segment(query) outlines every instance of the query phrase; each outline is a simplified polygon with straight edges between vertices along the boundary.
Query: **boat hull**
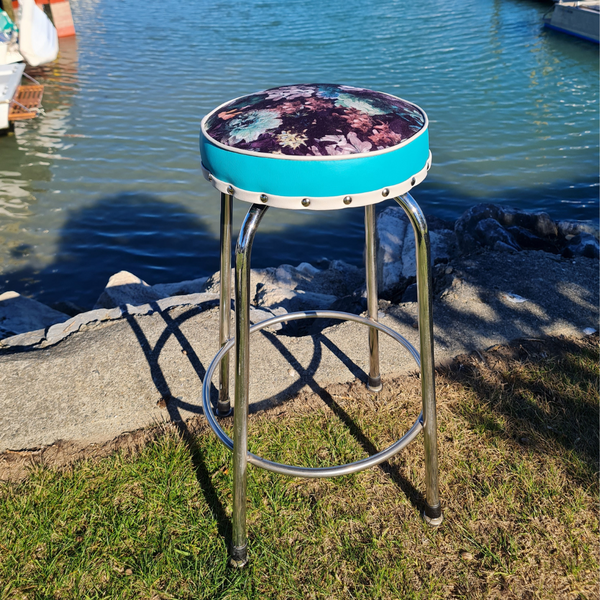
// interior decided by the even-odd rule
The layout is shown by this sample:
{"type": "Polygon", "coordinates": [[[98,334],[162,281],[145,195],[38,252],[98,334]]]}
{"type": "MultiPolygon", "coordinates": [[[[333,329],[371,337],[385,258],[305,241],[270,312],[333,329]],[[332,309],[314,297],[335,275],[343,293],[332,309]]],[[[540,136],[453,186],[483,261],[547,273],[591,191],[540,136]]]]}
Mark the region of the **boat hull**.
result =
{"type": "Polygon", "coordinates": [[[9,128],[9,115],[10,105],[18,89],[25,66],[22,62],[5,65],[0,65],[0,130],[9,128]]]}
{"type": "Polygon", "coordinates": [[[544,19],[544,25],[551,29],[572,35],[595,43],[599,43],[600,35],[600,12],[593,8],[589,8],[577,2],[571,2],[567,3],[556,3],[552,15],[544,19]]]}

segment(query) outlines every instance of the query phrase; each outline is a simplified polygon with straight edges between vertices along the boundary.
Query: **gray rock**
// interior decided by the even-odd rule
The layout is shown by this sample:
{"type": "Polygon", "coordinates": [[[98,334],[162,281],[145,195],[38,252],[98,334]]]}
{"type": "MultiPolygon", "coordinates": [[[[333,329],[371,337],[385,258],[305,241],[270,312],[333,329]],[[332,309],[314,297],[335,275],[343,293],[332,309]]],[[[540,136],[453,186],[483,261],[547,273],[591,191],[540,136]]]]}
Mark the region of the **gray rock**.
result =
{"type": "Polygon", "coordinates": [[[558,235],[558,228],[556,222],[552,220],[548,214],[544,212],[536,212],[532,214],[533,220],[534,220],[532,230],[540,236],[548,238],[556,238],[558,235]]]}
{"type": "Polygon", "coordinates": [[[5,335],[10,334],[15,335],[45,329],[53,324],[63,322],[68,319],[68,315],[52,309],[45,305],[29,298],[23,296],[11,290],[0,295],[0,325],[4,331],[5,335]]]}
{"type": "Polygon", "coordinates": [[[327,309],[337,300],[337,296],[312,292],[308,292],[298,289],[288,289],[267,284],[263,284],[256,293],[255,304],[261,308],[266,307],[272,309],[283,308],[288,312],[316,309],[327,309]]]}
{"type": "MultiPolygon", "coordinates": [[[[200,306],[204,310],[217,306],[219,302],[219,294],[209,293],[196,293],[169,297],[143,304],[126,304],[112,308],[100,308],[78,314],[71,318],[51,326],[48,330],[42,329],[16,335],[6,329],[7,337],[0,342],[1,347],[15,347],[41,345],[46,346],[55,344],[72,334],[80,330],[82,326],[97,322],[115,320],[127,315],[136,316],[145,315],[187,305],[200,306]]],[[[275,311],[262,310],[254,312],[254,323],[275,316],[275,311]]],[[[274,331],[281,329],[281,324],[277,324],[267,329],[274,331]]],[[[286,311],[282,309],[276,314],[286,311]]]]}
{"type": "MultiPolygon", "coordinates": [[[[174,283],[164,283],[151,286],[136,276],[126,271],[121,271],[110,278],[106,287],[93,308],[110,308],[127,305],[134,306],[141,306],[172,298],[180,298],[184,296],[192,296],[201,295],[205,290],[208,277],[174,283]]],[[[177,305],[179,300],[163,302],[164,307],[159,309],[163,310],[170,305],[177,305]]],[[[200,299],[192,300],[183,303],[197,304],[204,300],[200,299]]],[[[138,310],[135,314],[141,314],[138,310]]]]}
{"type": "Polygon", "coordinates": [[[545,238],[548,243],[554,242],[559,234],[559,228],[556,222],[546,213],[542,211],[532,212],[521,211],[510,207],[503,207],[492,204],[481,204],[470,208],[455,222],[455,230],[460,248],[464,251],[470,252],[483,247],[493,247],[498,240],[510,246],[520,249],[514,238],[508,240],[501,234],[496,226],[489,230],[492,236],[489,240],[484,235],[489,225],[480,225],[483,221],[494,220],[502,227],[510,229],[517,228],[521,231],[527,230],[532,236],[545,238]]]}
{"type": "Polygon", "coordinates": [[[531,231],[521,226],[513,226],[506,229],[513,237],[520,247],[528,249],[541,250],[548,252],[556,252],[556,245],[547,239],[545,239],[535,234],[531,231]]]}
{"type": "Polygon", "coordinates": [[[196,279],[183,281],[178,283],[162,283],[151,286],[151,289],[158,294],[160,298],[164,298],[202,293],[205,289],[208,277],[204,277],[196,279]]]}
{"type": "Polygon", "coordinates": [[[365,272],[363,267],[359,267],[352,265],[340,260],[334,260],[329,263],[328,267],[315,273],[310,285],[300,288],[306,291],[336,296],[340,298],[351,294],[365,282],[365,272]]]}
{"type": "MultiPolygon", "coordinates": [[[[499,222],[502,217],[502,210],[499,206],[491,204],[479,204],[468,209],[456,222],[454,228],[460,248],[464,251],[469,252],[476,250],[482,247],[482,243],[474,232],[475,228],[480,221],[487,219],[494,219],[499,222]]],[[[516,219],[512,219],[510,225],[517,225],[516,219]]]]}
{"type": "Polygon", "coordinates": [[[54,325],[46,332],[46,340],[47,344],[54,344],[68,336],[78,331],[83,326],[95,322],[114,320],[119,318],[123,315],[120,307],[109,309],[98,309],[79,314],[65,322],[54,325]]]}
{"type": "Polygon", "coordinates": [[[82,326],[97,322],[115,320],[127,315],[137,316],[150,314],[165,311],[171,308],[188,305],[200,306],[204,309],[208,309],[218,305],[219,299],[217,294],[197,293],[163,298],[151,303],[138,305],[126,304],[122,306],[109,309],[103,308],[94,310],[79,314],[65,322],[53,326],[47,331],[45,345],[54,344],[79,330],[82,326]]]}
{"type": "MultiPolygon", "coordinates": [[[[291,274],[287,268],[294,269],[288,265],[283,265],[279,267],[270,267],[263,269],[251,269],[250,280],[250,297],[254,298],[258,287],[266,284],[281,287],[287,289],[294,289],[300,281],[293,281],[291,274]]],[[[220,293],[220,272],[217,272],[208,278],[205,287],[205,291],[209,293],[220,293]]],[[[232,267],[231,272],[231,291],[233,297],[234,291],[235,271],[232,267]]],[[[310,281],[310,277],[302,274],[301,280],[310,281]]]]}
{"type": "Polygon", "coordinates": [[[395,289],[406,275],[404,273],[411,273],[415,266],[414,252],[415,248],[410,224],[402,209],[394,207],[389,207],[377,216],[377,232],[378,238],[377,245],[380,294],[395,289]]]}
{"type": "Polygon", "coordinates": [[[208,277],[174,283],[162,283],[151,286],[136,276],[126,271],[121,271],[110,278],[108,284],[96,303],[95,308],[112,308],[116,306],[140,306],[163,299],[204,293],[208,277]]]}
{"type": "MultiPolygon", "coordinates": [[[[272,267],[264,269],[252,269],[250,280],[250,296],[255,304],[258,291],[265,285],[270,290],[277,288],[284,290],[300,290],[307,292],[341,297],[351,293],[364,282],[364,270],[358,267],[338,260],[329,262],[326,269],[318,269],[309,263],[302,263],[296,267],[285,264],[276,268],[272,267]]],[[[207,292],[219,293],[220,287],[220,274],[218,271],[208,279],[205,288],[207,292]]],[[[232,282],[234,277],[234,272],[232,268],[232,282]]],[[[232,295],[234,288],[232,283],[232,295]]]]}
{"type": "Polygon", "coordinates": [[[94,309],[105,308],[112,308],[128,304],[133,305],[140,305],[159,300],[162,296],[145,282],[133,274],[126,271],[122,271],[111,276],[104,290],[95,304],[94,309]]]}
{"type": "Polygon", "coordinates": [[[34,331],[12,336],[2,340],[0,346],[5,347],[22,347],[33,346],[39,343],[45,339],[45,329],[40,329],[35,331],[34,331]]]}
{"type": "Polygon", "coordinates": [[[476,222],[485,218],[493,218],[499,221],[504,227],[519,226],[529,229],[533,228],[535,220],[532,213],[523,211],[512,207],[489,204],[484,204],[480,205],[476,205],[471,212],[476,222]],[[488,211],[491,214],[484,216],[488,211]],[[482,215],[478,219],[478,214],[482,215]]]}
{"type": "Polygon", "coordinates": [[[78,331],[81,326],[81,323],[77,322],[76,317],[66,322],[60,323],[50,327],[45,336],[46,341],[50,344],[54,344],[68,336],[71,333],[78,331]]]}
{"type": "Polygon", "coordinates": [[[564,237],[569,236],[575,236],[584,233],[591,235],[597,240],[600,238],[600,231],[597,225],[591,222],[585,221],[562,220],[557,222],[559,234],[564,237]]]}
{"type": "Polygon", "coordinates": [[[53,345],[81,329],[82,326],[98,322],[115,320],[127,315],[137,316],[150,314],[167,310],[171,308],[188,305],[201,306],[205,310],[218,305],[219,300],[218,295],[202,293],[177,296],[161,299],[155,302],[138,305],[125,304],[124,306],[109,309],[102,308],[78,314],[66,321],[51,326],[47,331],[42,330],[10,337],[2,341],[2,345],[11,347],[22,346],[31,346],[42,343],[43,346],[53,345]]]}
{"type": "Polygon", "coordinates": [[[568,246],[563,251],[563,257],[570,258],[580,256],[589,258],[598,259],[600,256],[600,248],[598,240],[592,235],[585,233],[581,233],[571,239],[568,246]]]}
{"type": "MultiPolygon", "coordinates": [[[[411,226],[403,210],[399,207],[389,207],[380,214],[377,221],[378,245],[378,261],[380,288],[380,293],[384,295],[391,293],[402,285],[405,278],[416,276],[416,251],[414,234],[411,226]]],[[[456,252],[456,239],[453,231],[446,229],[430,230],[430,238],[432,262],[449,261],[456,252]]]]}
{"type": "Polygon", "coordinates": [[[111,309],[98,309],[78,314],[75,316],[63,322],[57,323],[47,329],[41,329],[17,335],[12,336],[2,340],[1,344],[3,347],[34,346],[40,344],[43,346],[53,345],[72,334],[80,330],[81,326],[96,322],[114,320],[120,318],[123,313],[120,307],[111,309]]]}
{"type": "Polygon", "coordinates": [[[403,294],[401,302],[404,303],[413,302],[417,302],[418,297],[417,290],[417,284],[415,283],[408,286],[403,294]]]}
{"type": "Polygon", "coordinates": [[[122,308],[123,312],[123,316],[128,315],[144,315],[153,314],[157,308],[157,303],[151,304],[133,305],[127,304],[122,308]]]}
{"type": "MultiPolygon", "coordinates": [[[[261,269],[251,269],[250,284],[250,298],[254,298],[258,286],[265,283],[276,284],[277,278],[275,274],[276,269],[272,267],[271,268],[261,269]]],[[[220,271],[218,271],[208,278],[205,285],[204,292],[211,293],[220,294],[220,271]]],[[[232,267],[231,272],[231,292],[233,298],[234,293],[235,271],[232,267]]]]}
{"type": "MultiPolygon", "coordinates": [[[[275,312],[265,308],[261,309],[251,306],[250,309],[250,321],[252,324],[256,324],[279,315],[276,315],[275,312]]],[[[280,331],[282,328],[282,323],[277,323],[266,328],[267,331],[280,331]]],[[[283,309],[279,309],[277,313],[284,313],[287,312],[283,309]]]]}
{"type": "Polygon", "coordinates": [[[334,260],[329,263],[326,269],[318,269],[309,263],[302,263],[295,267],[285,264],[281,265],[273,270],[267,269],[256,272],[262,275],[262,284],[269,284],[286,289],[343,297],[351,293],[364,282],[364,270],[340,260],[334,260]]]}
{"type": "Polygon", "coordinates": [[[544,237],[555,237],[559,234],[556,222],[552,220],[546,212],[541,211],[529,212],[520,210],[510,207],[502,207],[494,205],[486,205],[489,206],[495,206],[498,210],[498,214],[495,218],[506,228],[516,226],[522,227],[544,237]]]}
{"type": "Polygon", "coordinates": [[[500,240],[498,240],[494,243],[493,248],[494,250],[500,252],[508,252],[513,253],[518,251],[519,249],[513,245],[508,244],[500,240]]]}
{"type": "Polygon", "coordinates": [[[164,298],[157,301],[155,304],[160,312],[176,306],[193,305],[207,305],[202,308],[206,309],[210,307],[218,305],[219,301],[219,295],[212,293],[198,293],[194,294],[182,295],[164,298]]]}
{"type": "MultiPolygon", "coordinates": [[[[368,309],[366,297],[357,294],[353,294],[337,299],[329,308],[332,310],[357,314],[361,314],[368,309]]],[[[387,301],[381,300],[381,304],[387,301]]],[[[386,303],[389,305],[389,302],[386,303]]]]}
{"type": "Polygon", "coordinates": [[[477,238],[483,245],[493,247],[498,241],[505,245],[511,247],[515,250],[520,250],[519,246],[510,233],[496,220],[492,218],[486,218],[478,222],[474,229],[474,232],[477,238]]]}

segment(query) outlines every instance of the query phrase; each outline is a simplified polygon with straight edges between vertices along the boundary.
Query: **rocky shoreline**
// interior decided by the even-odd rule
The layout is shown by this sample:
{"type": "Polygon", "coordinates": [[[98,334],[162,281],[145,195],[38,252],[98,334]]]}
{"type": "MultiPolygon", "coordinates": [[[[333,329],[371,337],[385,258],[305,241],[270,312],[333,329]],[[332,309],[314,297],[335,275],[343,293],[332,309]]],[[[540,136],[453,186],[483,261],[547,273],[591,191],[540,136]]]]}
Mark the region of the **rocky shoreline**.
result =
{"type": "MultiPolygon", "coordinates": [[[[428,218],[431,240],[434,294],[438,297],[449,294],[460,284],[452,266],[453,259],[479,253],[483,261],[487,251],[515,254],[523,250],[534,250],[549,254],[557,261],[598,259],[600,252],[598,227],[592,223],[566,220],[554,221],[545,212],[528,212],[491,204],[481,204],[468,209],[455,223],[432,217],[428,218]]],[[[188,305],[207,309],[218,305],[219,273],[206,277],[177,283],[149,285],[131,273],[123,271],[112,276],[91,311],[83,311],[70,303],[59,303],[50,307],[11,291],[0,294],[0,349],[42,348],[53,345],[85,327],[101,322],[116,320],[131,315],[146,315],[188,305]]],[[[275,315],[318,307],[359,313],[366,309],[363,269],[340,261],[322,259],[314,264],[305,262],[295,266],[287,265],[251,270],[252,322],[258,322],[275,315]]],[[[416,302],[414,235],[407,219],[400,207],[389,207],[379,213],[377,221],[378,243],[379,295],[382,305],[416,302]]],[[[296,323],[283,326],[286,334],[306,333],[296,323]]]]}

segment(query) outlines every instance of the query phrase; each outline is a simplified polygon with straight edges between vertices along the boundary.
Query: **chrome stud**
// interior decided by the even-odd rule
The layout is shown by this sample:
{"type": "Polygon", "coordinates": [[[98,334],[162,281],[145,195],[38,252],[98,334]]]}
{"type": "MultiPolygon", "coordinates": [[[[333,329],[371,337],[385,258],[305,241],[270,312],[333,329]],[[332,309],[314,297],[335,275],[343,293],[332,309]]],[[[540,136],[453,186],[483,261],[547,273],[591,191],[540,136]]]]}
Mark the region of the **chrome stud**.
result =
{"type": "Polygon", "coordinates": [[[265,194],[260,194],[260,198],[261,202],[266,203],[268,202],[268,196],[265,194]]]}
{"type": "Polygon", "coordinates": [[[414,186],[416,182],[416,179],[413,177],[411,180],[411,186],[414,186]]]}
{"type": "Polygon", "coordinates": [[[227,194],[232,195],[234,195],[234,190],[233,186],[229,185],[228,184],[227,190],[227,194]]]}
{"type": "Polygon", "coordinates": [[[212,174],[208,174],[208,180],[209,182],[213,182],[214,178],[213,178],[212,174]]]}
{"type": "Polygon", "coordinates": [[[346,196],[345,198],[344,196],[343,203],[346,205],[350,205],[352,202],[352,197],[350,196],[346,196]]]}
{"type": "Polygon", "coordinates": [[[429,163],[426,164],[426,169],[429,170],[431,166],[431,164],[429,163]]]}
{"type": "Polygon", "coordinates": [[[304,198],[303,200],[302,198],[301,204],[305,207],[306,207],[310,206],[310,202],[311,203],[309,198],[304,198]]]}
{"type": "Polygon", "coordinates": [[[389,189],[386,188],[382,190],[382,193],[381,191],[383,197],[387,197],[389,194],[389,189]]]}

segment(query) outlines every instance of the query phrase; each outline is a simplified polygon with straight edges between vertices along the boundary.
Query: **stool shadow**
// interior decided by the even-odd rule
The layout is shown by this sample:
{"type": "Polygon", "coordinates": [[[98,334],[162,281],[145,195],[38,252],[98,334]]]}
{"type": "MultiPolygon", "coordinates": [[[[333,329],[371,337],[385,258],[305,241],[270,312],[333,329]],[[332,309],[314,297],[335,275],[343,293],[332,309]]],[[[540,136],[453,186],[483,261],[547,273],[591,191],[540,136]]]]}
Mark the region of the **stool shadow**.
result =
{"type": "MultiPolygon", "coordinates": [[[[310,367],[305,369],[279,339],[275,334],[262,330],[264,334],[274,347],[300,375],[300,381],[286,390],[289,394],[291,387],[296,387],[296,392],[306,384],[329,408],[344,424],[366,453],[373,455],[379,451],[373,443],[365,434],[356,422],[335,400],[329,393],[314,380],[310,367]]],[[[426,503],[425,498],[400,471],[399,467],[386,461],[377,466],[389,476],[416,509],[420,512],[424,510],[426,503]]],[[[357,378],[364,382],[367,378],[367,374],[343,352],[336,344],[320,335],[320,341],[316,336],[312,336],[315,347],[315,355],[321,356],[320,343],[329,348],[357,378]]]]}
{"type": "Polygon", "coordinates": [[[302,367],[289,351],[285,348],[276,335],[267,331],[263,330],[259,333],[274,344],[272,340],[277,340],[278,346],[275,347],[279,350],[279,345],[283,346],[284,350],[280,352],[301,377],[299,379],[274,396],[251,404],[249,408],[250,412],[255,413],[269,408],[276,404],[282,404],[292,396],[300,392],[307,382],[307,380],[319,367],[322,357],[321,346],[325,346],[336,356],[342,361],[355,378],[366,384],[368,377],[366,373],[331,341],[320,334],[307,335],[303,336],[312,338],[314,350],[310,363],[307,367],[302,367]],[[290,355],[294,360],[290,360],[290,355]]]}
{"type": "MultiPolygon", "coordinates": [[[[136,337],[148,363],[154,385],[165,401],[169,417],[180,433],[190,453],[198,483],[215,518],[220,536],[230,545],[232,537],[232,524],[212,482],[211,474],[203,458],[203,451],[182,415],[181,410],[202,415],[202,408],[183,401],[173,396],[168,382],[159,364],[159,357],[170,336],[174,335],[201,381],[205,379],[206,369],[179,326],[204,311],[202,307],[193,307],[174,318],[166,311],[162,313],[156,303],[151,303],[151,307],[158,313],[165,323],[165,328],[153,347],[135,317],[124,310],[124,316],[136,337]]],[[[314,351],[310,364],[305,369],[275,334],[263,330],[262,333],[300,376],[299,380],[286,388],[278,397],[289,397],[297,393],[306,385],[313,391],[344,424],[366,453],[370,455],[376,454],[378,450],[352,417],[341,407],[329,393],[314,380],[313,374],[317,369],[322,359],[322,347],[326,347],[341,360],[356,379],[366,383],[367,374],[333,342],[321,335],[312,335],[314,351]]],[[[398,467],[385,462],[378,467],[389,476],[416,509],[420,511],[426,506],[424,496],[403,476],[398,467]]],[[[274,404],[272,399],[252,405],[252,413],[274,404]]],[[[218,394],[215,386],[211,383],[211,399],[214,403],[218,394]]]]}
{"type": "MultiPolygon", "coordinates": [[[[158,362],[160,354],[167,341],[171,335],[175,336],[185,353],[198,376],[202,381],[206,374],[206,370],[193,348],[181,330],[180,325],[188,319],[193,317],[204,311],[199,307],[193,307],[174,319],[166,312],[161,312],[156,303],[151,303],[152,308],[161,316],[166,325],[165,329],[152,348],[143,330],[132,315],[124,311],[124,316],[135,335],[144,353],[149,366],[154,385],[166,402],[166,408],[172,422],[178,430],[187,447],[191,457],[197,481],[216,521],[218,531],[229,547],[232,537],[232,524],[212,482],[211,474],[203,459],[203,452],[194,435],[183,418],[180,411],[184,410],[198,414],[204,413],[201,408],[182,401],[171,394],[170,387],[158,362]]],[[[211,386],[212,396],[216,396],[216,387],[211,386]]]]}

